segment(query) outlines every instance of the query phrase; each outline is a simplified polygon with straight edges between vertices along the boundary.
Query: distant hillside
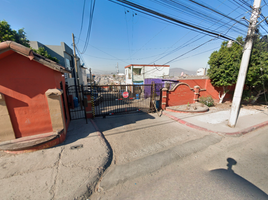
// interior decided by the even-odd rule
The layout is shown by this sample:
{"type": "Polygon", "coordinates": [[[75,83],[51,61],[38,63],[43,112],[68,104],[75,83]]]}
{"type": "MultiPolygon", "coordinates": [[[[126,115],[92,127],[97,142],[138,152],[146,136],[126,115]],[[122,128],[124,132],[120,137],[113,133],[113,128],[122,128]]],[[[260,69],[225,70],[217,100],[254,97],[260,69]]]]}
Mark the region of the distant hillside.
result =
{"type": "Polygon", "coordinates": [[[196,75],[196,71],[192,71],[183,69],[181,68],[170,68],[170,76],[180,76],[182,72],[185,74],[192,75],[196,75]]]}

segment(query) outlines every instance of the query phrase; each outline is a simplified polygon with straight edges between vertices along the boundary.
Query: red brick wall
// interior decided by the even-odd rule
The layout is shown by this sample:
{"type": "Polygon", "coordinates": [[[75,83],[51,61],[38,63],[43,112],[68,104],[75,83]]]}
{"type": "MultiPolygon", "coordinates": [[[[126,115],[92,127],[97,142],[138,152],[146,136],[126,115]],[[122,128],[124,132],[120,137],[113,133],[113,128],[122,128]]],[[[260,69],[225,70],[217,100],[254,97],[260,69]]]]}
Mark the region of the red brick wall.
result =
{"type": "MultiPolygon", "coordinates": [[[[182,104],[194,103],[194,91],[190,89],[194,89],[194,86],[199,86],[201,90],[200,93],[200,97],[203,97],[210,96],[214,99],[215,103],[219,101],[219,91],[222,95],[222,88],[218,88],[213,86],[211,83],[210,79],[182,79],[181,78],[180,83],[184,83],[186,84],[181,84],[173,91],[169,91],[167,97],[167,106],[184,105],[182,104]],[[207,89],[203,92],[202,89],[207,89]]],[[[234,90],[235,86],[228,87],[229,91],[226,95],[223,102],[228,101],[232,101],[232,94],[234,90]]]]}
{"type": "MultiPolygon", "coordinates": [[[[14,53],[4,58],[0,59],[0,93],[4,94],[5,96],[7,106],[16,138],[39,134],[52,131],[52,127],[48,105],[45,93],[48,89],[60,88],[60,82],[61,80],[65,89],[65,80],[61,73],[48,68],[35,61],[30,61],[28,58],[16,53],[14,53]]],[[[69,114],[66,124],[68,127],[69,121],[69,114]]],[[[66,109],[67,107],[66,95],[65,97],[66,109]]]]}
{"type": "Polygon", "coordinates": [[[173,91],[169,91],[167,97],[167,107],[169,106],[184,105],[182,104],[194,103],[194,93],[187,84],[183,84],[179,83],[181,84],[173,91]]]}

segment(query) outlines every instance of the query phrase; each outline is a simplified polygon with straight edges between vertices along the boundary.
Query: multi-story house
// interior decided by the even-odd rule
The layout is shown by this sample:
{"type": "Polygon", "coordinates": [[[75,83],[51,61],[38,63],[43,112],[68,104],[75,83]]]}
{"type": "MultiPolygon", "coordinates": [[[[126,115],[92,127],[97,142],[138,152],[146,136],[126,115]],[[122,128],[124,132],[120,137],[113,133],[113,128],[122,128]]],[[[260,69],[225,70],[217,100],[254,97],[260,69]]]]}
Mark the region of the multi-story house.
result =
{"type": "Polygon", "coordinates": [[[143,84],[145,79],[152,78],[150,79],[157,78],[164,78],[165,76],[169,76],[169,72],[170,66],[168,65],[145,65],[135,64],[131,64],[125,67],[126,84],[143,84]]]}
{"type": "MultiPolygon", "coordinates": [[[[76,72],[74,62],[74,56],[73,51],[66,43],[62,42],[61,41],[61,45],[45,45],[37,41],[30,41],[30,44],[31,48],[36,49],[43,47],[48,53],[50,56],[55,57],[59,60],[59,64],[67,69],[72,71],[72,74],[65,74],[65,78],[68,85],[75,85],[75,79],[74,79],[76,72]]],[[[80,58],[77,57],[77,66],[78,80],[76,83],[80,85],[82,84],[85,85],[87,84],[86,69],[88,68],[82,67],[84,66],[80,64],[80,58]]]]}

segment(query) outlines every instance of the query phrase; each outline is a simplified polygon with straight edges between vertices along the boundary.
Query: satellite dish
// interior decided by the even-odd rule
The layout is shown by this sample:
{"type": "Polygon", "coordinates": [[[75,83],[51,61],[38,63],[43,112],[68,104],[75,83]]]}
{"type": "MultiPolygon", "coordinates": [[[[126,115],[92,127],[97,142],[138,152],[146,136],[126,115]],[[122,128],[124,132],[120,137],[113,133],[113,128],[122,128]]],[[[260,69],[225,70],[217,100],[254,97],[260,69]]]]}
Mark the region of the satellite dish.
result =
{"type": "Polygon", "coordinates": [[[181,72],[181,76],[185,75],[184,74],[184,72],[181,72]]]}

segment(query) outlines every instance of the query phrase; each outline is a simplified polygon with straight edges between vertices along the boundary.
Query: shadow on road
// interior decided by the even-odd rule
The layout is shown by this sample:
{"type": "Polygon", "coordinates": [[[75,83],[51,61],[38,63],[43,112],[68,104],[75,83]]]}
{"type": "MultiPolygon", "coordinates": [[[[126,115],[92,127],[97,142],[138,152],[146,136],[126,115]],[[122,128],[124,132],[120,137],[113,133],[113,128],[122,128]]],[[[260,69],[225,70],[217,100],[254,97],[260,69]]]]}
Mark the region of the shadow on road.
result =
{"type": "Polygon", "coordinates": [[[220,180],[221,185],[225,188],[222,189],[227,189],[226,191],[227,193],[232,192],[236,194],[240,194],[246,197],[246,199],[268,199],[268,195],[256,186],[244,178],[240,176],[233,171],[232,166],[237,164],[237,161],[232,158],[228,158],[227,160],[228,164],[227,165],[227,169],[218,169],[210,171],[212,174],[214,179],[216,178],[218,184],[220,180]]]}
{"type": "Polygon", "coordinates": [[[76,141],[84,138],[89,137],[90,134],[95,132],[95,129],[89,119],[87,124],[85,119],[80,119],[78,120],[74,120],[70,122],[67,132],[65,141],[57,146],[62,146],[76,142],[76,141]]]}
{"type": "MultiPolygon", "coordinates": [[[[105,118],[98,117],[94,119],[94,120],[99,128],[102,132],[116,128],[125,126],[130,124],[134,124],[138,121],[140,121],[148,119],[155,119],[155,117],[147,113],[141,111],[138,113],[128,114],[122,115],[108,116],[105,118]]],[[[135,131],[138,128],[140,127],[135,127],[135,131]]],[[[117,133],[119,133],[118,131],[117,133]]]]}

